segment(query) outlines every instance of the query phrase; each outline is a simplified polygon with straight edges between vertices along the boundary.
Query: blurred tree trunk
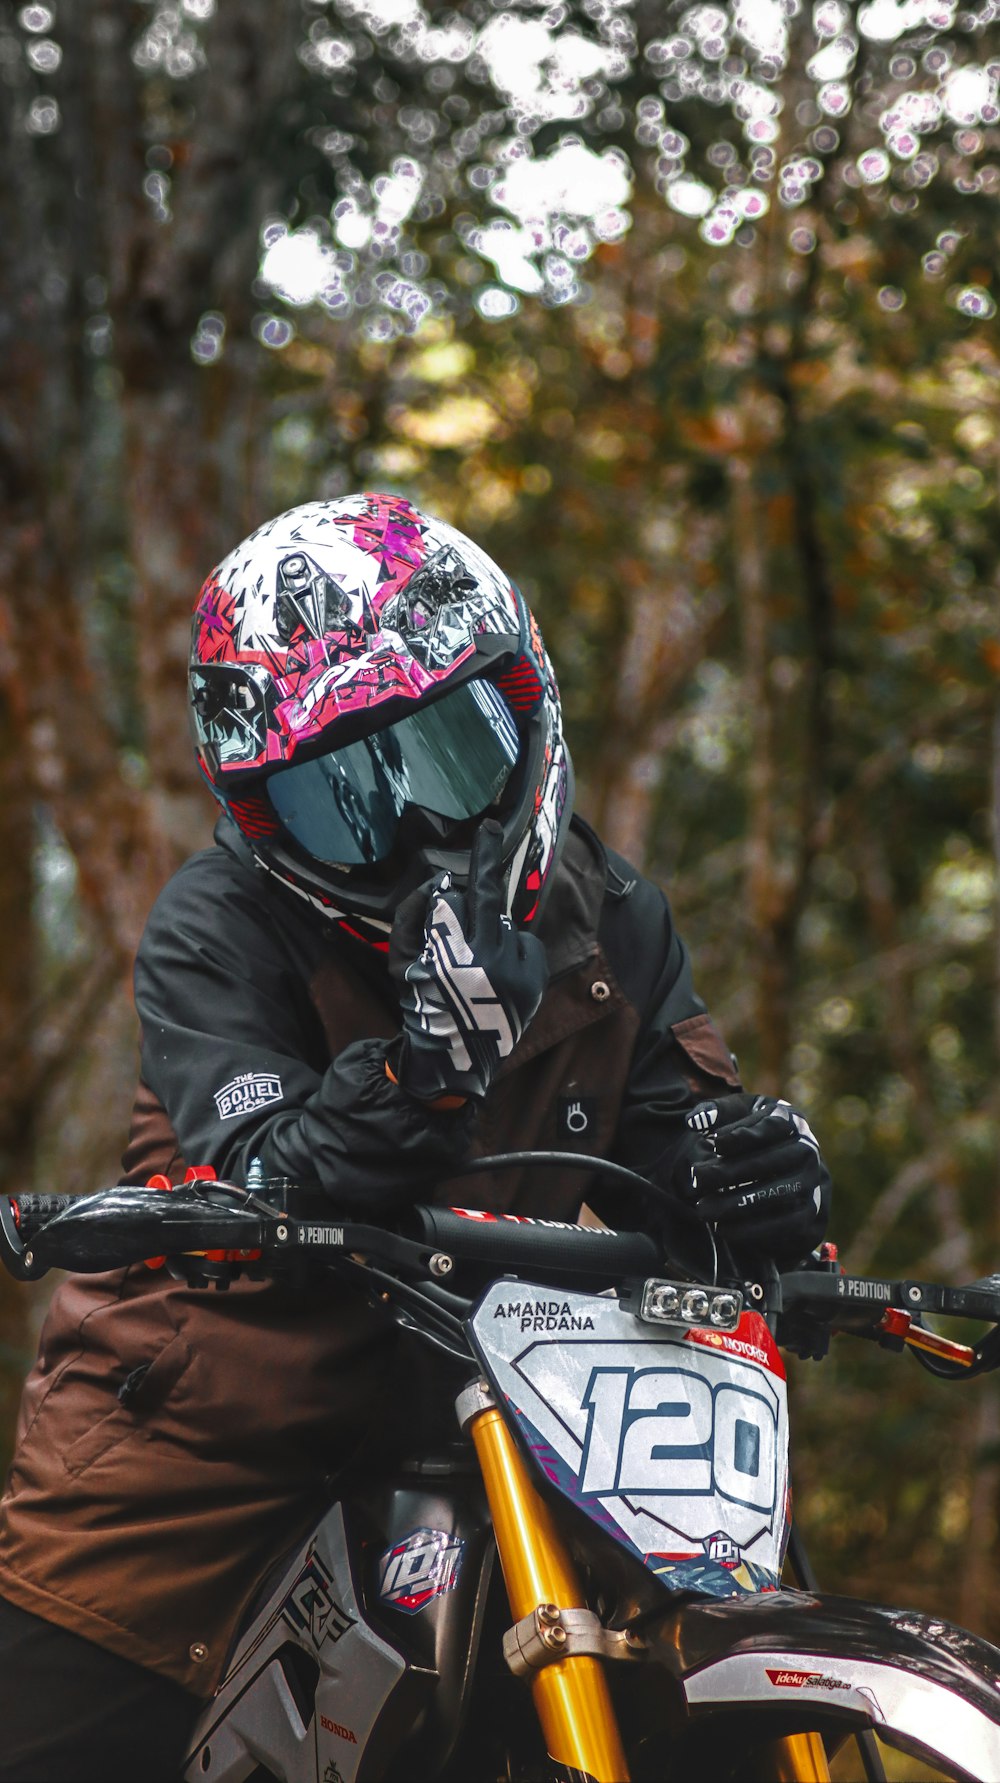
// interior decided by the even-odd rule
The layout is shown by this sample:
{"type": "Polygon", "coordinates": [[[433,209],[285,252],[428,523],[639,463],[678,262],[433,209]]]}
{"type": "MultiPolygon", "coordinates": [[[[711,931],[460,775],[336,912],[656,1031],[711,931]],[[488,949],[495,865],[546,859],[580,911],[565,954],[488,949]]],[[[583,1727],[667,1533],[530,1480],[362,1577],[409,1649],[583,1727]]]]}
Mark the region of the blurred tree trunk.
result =
{"type": "Polygon", "coordinates": [[[769,574],[765,558],[762,507],[756,487],[757,475],[752,457],[739,453],[732,456],[730,474],[733,575],[743,641],[744,687],[750,734],[747,782],[748,811],[746,848],[747,920],[750,959],[746,962],[754,984],[754,1032],[759,1054],[754,1086],[769,1094],[779,1090],[790,1038],[789,980],[790,888],[778,857],[777,823],[783,792],[776,753],[772,682],[770,676],[769,574]]]}
{"type": "MultiPolygon", "coordinates": [[[[97,146],[110,283],[108,300],[123,386],[124,484],[131,555],[137,574],[133,619],[153,808],[172,859],[183,858],[199,835],[206,840],[210,809],[198,782],[186,732],[184,687],[193,601],[210,567],[265,514],[253,512],[257,359],[250,337],[251,293],[259,245],[259,227],[275,182],[265,158],[266,127],[294,82],[297,18],[260,0],[217,9],[206,42],[206,68],[193,85],[193,131],[176,153],[168,199],[155,203],[145,197],[140,99],[126,19],[115,0],[94,7],[93,62],[97,146]],[[200,320],[207,311],[226,315],[226,347],[216,363],[200,364],[191,351],[200,320]]],[[[159,144],[163,161],[174,151],[159,144]]]]}
{"type": "Polygon", "coordinates": [[[824,838],[831,792],[831,730],[828,689],[834,662],[834,593],[819,517],[819,490],[813,469],[816,447],[799,411],[798,376],[808,357],[808,327],[813,311],[818,261],[811,255],[802,274],[790,261],[776,207],[761,229],[758,264],[761,287],[754,338],[755,355],[739,409],[740,435],[729,456],[730,518],[733,577],[743,641],[745,688],[751,738],[747,786],[747,907],[755,980],[755,1025],[759,1065],[756,1080],[762,1090],[777,1094],[783,1086],[794,1026],[799,924],[807,900],[813,863],[824,838]],[[779,648],[779,625],[794,642],[779,648]]]}
{"type": "Polygon", "coordinates": [[[68,69],[62,130],[49,142],[34,141],[24,128],[24,96],[15,83],[4,84],[13,189],[5,230],[8,287],[3,294],[11,335],[8,363],[17,433],[6,443],[7,512],[12,542],[3,580],[7,687],[27,691],[21,741],[28,781],[52,812],[79,866],[81,895],[103,941],[125,967],[134,951],[148,905],[173,865],[209,834],[211,809],[199,787],[186,732],[184,678],[192,605],[207,570],[262,514],[252,514],[255,386],[248,369],[250,306],[259,230],[272,182],[264,173],[262,132],[293,78],[295,19],[261,2],[218,10],[172,195],[173,217],[159,215],[143,191],[148,99],[130,50],[143,9],[97,0],[93,7],[67,17],[63,48],[68,69]],[[145,786],[124,770],[93,635],[95,533],[106,504],[136,576],[133,597],[115,623],[128,631],[134,669],[126,688],[149,767],[145,786]],[[232,345],[218,365],[201,366],[191,354],[191,339],[205,310],[226,308],[232,345]]]}
{"type": "MultiPolygon", "coordinates": [[[[649,372],[669,344],[677,298],[656,262],[664,231],[663,205],[638,204],[634,228],[640,233],[633,255],[616,267],[624,327],[619,348],[630,371],[604,380],[607,425],[618,430],[626,447],[619,465],[622,511],[616,517],[624,548],[614,562],[605,564],[621,608],[614,638],[616,658],[603,664],[607,721],[600,755],[588,778],[589,809],[601,833],[614,848],[641,868],[648,864],[662,768],[690,677],[710,652],[712,634],[726,600],[721,584],[705,590],[688,584],[674,547],[653,548],[643,534],[649,506],[649,489],[659,467],[654,442],[666,457],[663,422],[649,372]]],[[[679,537],[681,497],[657,503],[659,525],[669,540],[679,537]]]]}
{"type": "MultiPolygon", "coordinates": [[[[170,109],[150,129],[150,90],[131,53],[149,9],[96,0],[59,18],[63,69],[60,128],[50,138],[29,130],[30,79],[20,54],[6,56],[0,89],[7,174],[0,200],[0,317],[9,394],[0,441],[0,814],[2,953],[0,957],[0,1187],[26,1187],[44,1167],[47,1186],[92,1187],[113,1172],[122,1142],[133,1066],[126,979],[148,907],[172,867],[209,835],[212,809],[197,780],[185,720],[184,670],[193,598],[213,563],[262,515],[252,513],[256,393],[249,311],[260,221],[273,180],[264,170],[267,122],[294,74],[295,15],[255,1],[217,11],[189,140],[179,143],[172,220],[158,214],[143,192],[146,149],[169,129],[170,109]],[[33,916],[35,819],[44,813],[74,859],[82,931],[60,965],[40,959],[33,916]],[[190,340],[205,309],[225,307],[237,346],[215,367],[195,364],[190,340]],[[110,605],[102,580],[110,548],[133,565],[138,586],[110,605]],[[148,774],[135,773],[136,745],[122,751],[129,734],[148,761],[148,774]]],[[[0,1279],[0,1377],[13,1404],[28,1343],[32,1297],[0,1279]]]]}
{"type": "MultiPolygon", "coordinates": [[[[185,140],[178,142],[172,219],[158,214],[143,192],[147,146],[182,125],[163,96],[153,96],[131,53],[149,9],[99,0],[61,15],[60,129],[49,137],[28,127],[32,84],[19,49],[3,62],[0,96],[7,174],[0,197],[0,315],[9,397],[0,426],[0,788],[3,1064],[0,1073],[0,1161],[4,1189],[25,1188],[43,1165],[49,1186],[87,1188],[107,1177],[123,1138],[134,1050],[126,982],[149,904],[173,866],[211,833],[211,806],[198,784],[186,728],[184,677],[192,604],[207,570],[253,524],[256,383],[262,366],[249,328],[259,231],[275,178],[265,169],[268,124],[295,76],[297,14],[256,1],[218,9],[185,140]],[[34,923],[34,845],[42,817],[72,854],[81,931],[63,963],[40,960],[34,923]],[[198,365],[189,346],[203,312],[226,307],[229,351],[215,367],[198,365]],[[114,552],[135,581],[111,601],[101,579],[114,552]]],[[[0,1281],[0,1357],[22,1356],[31,1297],[0,1281]]]]}
{"type": "Polygon", "coordinates": [[[174,218],[159,217],[143,192],[148,96],[130,50],[145,9],[98,0],[88,10],[69,14],[61,31],[67,68],[62,127],[52,141],[33,139],[25,127],[26,92],[15,74],[2,85],[11,178],[4,213],[9,433],[2,446],[8,543],[0,583],[4,650],[0,666],[24,782],[49,809],[76,858],[81,896],[104,949],[126,969],[152,898],[169,871],[210,829],[211,809],[197,783],[184,717],[184,677],[192,602],[208,569],[261,514],[252,514],[255,388],[248,370],[250,289],[270,183],[263,173],[262,131],[293,77],[296,19],[257,2],[218,10],[173,194],[174,218]],[[128,687],[148,763],[148,784],[124,771],[102,664],[94,650],[95,538],[105,504],[116,527],[122,525],[120,490],[125,496],[123,548],[134,566],[135,596],[115,623],[128,631],[135,668],[128,687]],[[202,313],[225,305],[234,344],[218,366],[202,367],[189,345],[202,313]]]}
{"type": "Polygon", "coordinates": [[[78,171],[92,166],[92,118],[85,104],[86,88],[69,93],[64,132],[50,145],[54,165],[46,166],[24,127],[23,95],[8,82],[4,87],[6,135],[18,195],[4,219],[7,269],[1,304],[10,332],[7,366],[12,392],[4,464],[5,549],[0,588],[3,610],[5,690],[17,735],[24,785],[51,811],[77,862],[81,897],[104,948],[125,971],[140,929],[150,878],[161,878],[167,864],[145,801],[121,774],[118,745],[88,636],[95,503],[94,406],[86,383],[87,289],[101,264],[96,250],[99,194],[78,171]]]}

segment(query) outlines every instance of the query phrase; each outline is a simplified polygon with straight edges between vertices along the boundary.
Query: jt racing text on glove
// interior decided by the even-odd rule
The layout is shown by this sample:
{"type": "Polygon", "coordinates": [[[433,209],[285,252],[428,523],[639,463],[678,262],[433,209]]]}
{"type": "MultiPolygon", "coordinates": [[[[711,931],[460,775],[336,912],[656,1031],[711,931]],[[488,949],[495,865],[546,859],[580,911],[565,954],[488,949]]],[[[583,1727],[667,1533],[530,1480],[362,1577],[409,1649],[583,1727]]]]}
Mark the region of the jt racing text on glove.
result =
{"type": "MultiPolygon", "coordinates": [[[[513,1050],[541,1002],[548,974],[545,950],[539,939],[516,928],[504,911],[500,824],[488,819],[479,828],[472,849],[467,891],[456,891],[446,873],[429,890],[420,955],[402,968],[393,962],[400,985],[403,1033],[395,1076],[412,1095],[431,1102],[449,1096],[483,1098],[499,1065],[513,1050]]],[[[402,908],[397,923],[405,927],[406,913],[402,908]]]]}
{"type": "Polygon", "coordinates": [[[698,1104],[687,1117],[688,1137],[673,1166],[670,1187],[698,1216],[721,1227],[729,1239],[739,1247],[782,1260],[804,1256],[822,1237],[828,1220],[831,1183],[816,1140],[805,1117],[788,1102],[771,1097],[736,1094],[698,1104]]]}

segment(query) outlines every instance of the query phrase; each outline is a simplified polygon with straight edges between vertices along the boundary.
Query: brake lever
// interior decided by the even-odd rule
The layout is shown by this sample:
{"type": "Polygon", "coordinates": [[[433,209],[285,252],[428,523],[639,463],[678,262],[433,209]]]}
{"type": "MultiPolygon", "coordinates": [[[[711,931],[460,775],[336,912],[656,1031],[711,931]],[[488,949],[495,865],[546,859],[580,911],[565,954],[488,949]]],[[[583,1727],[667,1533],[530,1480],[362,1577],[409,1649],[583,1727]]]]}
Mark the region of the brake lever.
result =
{"type": "Polygon", "coordinates": [[[884,1313],[879,1329],[898,1341],[900,1347],[908,1346],[963,1368],[971,1368],[977,1360],[977,1352],[974,1347],[946,1338],[924,1328],[919,1322],[919,1318],[902,1309],[891,1307],[884,1313]]]}

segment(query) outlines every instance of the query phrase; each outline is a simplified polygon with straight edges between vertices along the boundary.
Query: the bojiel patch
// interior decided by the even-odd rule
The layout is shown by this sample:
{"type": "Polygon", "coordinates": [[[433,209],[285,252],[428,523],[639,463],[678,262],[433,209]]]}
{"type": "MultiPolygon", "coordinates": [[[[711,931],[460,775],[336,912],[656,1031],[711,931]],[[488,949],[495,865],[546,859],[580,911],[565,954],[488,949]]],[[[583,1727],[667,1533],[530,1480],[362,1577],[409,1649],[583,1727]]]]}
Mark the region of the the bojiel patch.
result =
{"type": "Polygon", "coordinates": [[[281,1101],[283,1094],[280,1077],[271,1073],[246,1073],[240,1075],[214,1093],[214,1097],[220,1121],[245,1115],[265,1106],[281,1101]]]}

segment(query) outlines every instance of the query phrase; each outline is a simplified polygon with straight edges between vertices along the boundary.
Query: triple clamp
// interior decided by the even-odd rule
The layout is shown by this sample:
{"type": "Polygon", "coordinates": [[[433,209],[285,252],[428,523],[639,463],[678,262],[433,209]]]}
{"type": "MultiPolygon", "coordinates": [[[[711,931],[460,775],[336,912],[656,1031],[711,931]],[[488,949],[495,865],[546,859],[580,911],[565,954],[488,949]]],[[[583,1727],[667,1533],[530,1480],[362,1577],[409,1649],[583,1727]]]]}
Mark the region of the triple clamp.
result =
{"type": "Polygon", "coordinates": [[[530,1677],[547,1665],[566,1658],[582,1656],[631,1661],[644,1659],[647,1653],[646,1642],[633,1630],[617,1631],[607,1629],[593,1611],[580,1607],[563,1608],[544,1602],[508,1630],[503,1637],[504,1657],[512,1673],[519,1678],[530,1677]]]}

